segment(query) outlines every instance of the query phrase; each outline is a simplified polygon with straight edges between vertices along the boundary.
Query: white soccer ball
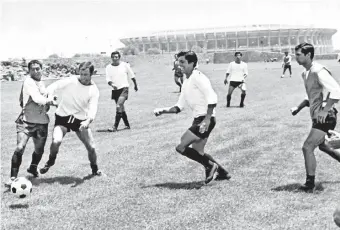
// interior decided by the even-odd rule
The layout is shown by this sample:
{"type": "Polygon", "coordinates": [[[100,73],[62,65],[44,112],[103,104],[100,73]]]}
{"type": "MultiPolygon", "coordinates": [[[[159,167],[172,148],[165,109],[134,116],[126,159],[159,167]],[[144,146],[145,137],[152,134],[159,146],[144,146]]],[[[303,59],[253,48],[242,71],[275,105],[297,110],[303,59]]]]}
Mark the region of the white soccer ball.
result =
{"type": "Polygon", "coordinates": [[[12,182],[11,187],[11,192],[15,195],[20,198],[24,198],[28,196],[32,191],[32,185],[31,181],[30,181],[24,177],[18,177],[12,182]]]}

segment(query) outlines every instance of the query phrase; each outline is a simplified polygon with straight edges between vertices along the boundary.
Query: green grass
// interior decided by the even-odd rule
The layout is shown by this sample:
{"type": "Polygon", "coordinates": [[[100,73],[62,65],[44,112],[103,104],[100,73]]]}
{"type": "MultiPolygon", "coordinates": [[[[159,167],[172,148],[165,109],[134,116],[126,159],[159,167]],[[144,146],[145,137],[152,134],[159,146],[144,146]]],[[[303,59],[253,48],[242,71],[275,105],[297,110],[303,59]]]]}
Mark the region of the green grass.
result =
{"type": "MultiPolygon", "coordinates": [[[[115,133],[97,132],[111,127],[115,113],[115,105],[110,99],[110,90],[102,76],[95,79],[101,94],[97,117],[91,127],[96,141],[99,167],[106,173],[108,177],[89,177],[90,169],[85,148],[73,133],[69,133],[62,144],[56,165],[46,174],[36,179],[30,178],[33,184],[33,192],[29,198],[17,199],[1,185],[1,229],[318,229],[336,229],[332,215],[340,200],[340,165],[317,149],[317,178],[318,188],[315,194],[294,193],[295,188],[306,179],[301,146],[311,127],[308,108],[293,118],[288,110],[299,103],[305,94],[300,73],[303,69],[294,63],[293,78],[280,79],[281,72],[280,63],[249,63],[248,90],[244,108],[224,108],[227,89],[223,84],[226,65],[201,65],[201,70],[208,75],[220,99],[217,108],[217,124],[206,147],[206,152],[210,153],[230,171],[232,177],[231,181],[213,182],[207,186],[203,185],[204,171],[201,166],[179,155],[175,150],[182,134],[192,123],[191,111],[188,109],[179,114],[154,117],[153,108],[173,105],[177,100],[177,87],[174,83],[170,66],[150,65],[134,66],[140,90],[136,94],[131,88],[126,108],[132,129],[115,133]]],[[[1,180],[8,180],[11,157],[16,145],[16,133],[14,120],[20,111],[18,100],[21,82],[4,82],[1,86],[1,180]]],[[[26,148],[19,176],[27,176],[26,169],[30,162],[33,145],[31,140],[26,148]]],[[[326,64],[339,80],[340,66],[333,60],[320,62],[326,64]]],[[[40,167],[47,161],[51,137],[49,137],[40,167]]],[[[236,90],[232,98],[232,105],[239,105],[240,92],[236,90]]],[[[51,113],[50,133],[54,125],[53,108],[51,113]]]]}

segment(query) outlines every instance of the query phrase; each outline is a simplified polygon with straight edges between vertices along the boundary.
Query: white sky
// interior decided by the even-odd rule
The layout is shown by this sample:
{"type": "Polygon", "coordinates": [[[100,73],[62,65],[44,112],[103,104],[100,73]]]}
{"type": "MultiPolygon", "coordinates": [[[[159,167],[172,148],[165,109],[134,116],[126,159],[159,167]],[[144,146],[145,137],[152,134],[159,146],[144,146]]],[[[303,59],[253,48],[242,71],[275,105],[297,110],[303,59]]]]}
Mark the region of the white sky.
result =
{"type": "Polygon", "coordinates": [[[212,27],[252,24],[278,24],[311,25],[337,29],[339,32],[333,36],[333,44],[335,48],[340,49],[340,0],[214,0],[159,0],[155,1],[145,0],[122,0],[72,1],[60,0],[28,1],[20,0],[7,1],[2,0],[0,8],[1,15],[0,34],[1,44],[0,59],[11,57],[42,58],[54,53],[64,56],[71,56],[75,53],[99,52],[104,51],[108,52],[122,45],[118,39],[125,36],[140,34],[144,31],[150,31],[193,28],[212,27]]]}

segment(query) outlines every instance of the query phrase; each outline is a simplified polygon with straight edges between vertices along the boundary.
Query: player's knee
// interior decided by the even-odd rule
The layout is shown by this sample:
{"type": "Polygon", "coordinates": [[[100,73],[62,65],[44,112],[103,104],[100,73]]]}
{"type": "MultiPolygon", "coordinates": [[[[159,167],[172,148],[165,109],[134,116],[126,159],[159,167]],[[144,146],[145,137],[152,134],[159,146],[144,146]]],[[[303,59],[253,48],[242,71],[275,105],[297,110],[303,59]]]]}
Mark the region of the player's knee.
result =
{"type": "Polygon", "coordinates": [[[62,141],[61,139],[57,138],[53,138],[52,140],[51,147],[59,147],[61,145],[62,141]]]}
{"type": "Polygon", "coordinates": [[[35,154],[40,155],[42,155],[44,152],[44,148],[43,147],[41,148],[35,148],[35,154]]]}
{"type": "Polygon", "coordinates": [[[183,155],[184,151],[185,153],[185,148],[183,146],[179,145],[177,145],[175,149],[176,149],[177,152],[183,155]]]}
{"type": "Polygon", "coordinates": [[[305,142],[302,147],[303,154],[304,153],[309,153],[313,152],[315,148],[312,144],[305,142]]]}
{"type": "Polygon", "coordinates": [[[246,96],[246,92],[242,92],[241,95],[246,96]]]}
{"type": "Polygon", "coordinates": [[[15,156],[20,157],[23,155],[24,149],[25,148],[19,148],[17,147],[14,153],[15,156]]]}
{"type": "Polygon", "coordinates": [[[21,154],[22,155],[24,151],[25,147],[24,145],[20,144],[18,144],[15,150],[15,153],[21,154]]]}

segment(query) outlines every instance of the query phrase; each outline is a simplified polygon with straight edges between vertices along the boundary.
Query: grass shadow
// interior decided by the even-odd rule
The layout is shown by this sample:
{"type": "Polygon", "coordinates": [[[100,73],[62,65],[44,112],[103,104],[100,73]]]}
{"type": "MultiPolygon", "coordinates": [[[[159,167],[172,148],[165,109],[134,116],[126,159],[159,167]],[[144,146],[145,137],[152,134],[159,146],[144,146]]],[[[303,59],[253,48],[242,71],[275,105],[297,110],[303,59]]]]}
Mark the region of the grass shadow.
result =
{"type": "MultiPolygon", "coordinates": [[[[281,191],[286,191],[290,192],[299,193],[299,192],[304,193],[304,191],[299,190],[299,187],[302,185],[299,183],[293,183],[291,184],[285,185],[276,187],[271,189],[272,191],[283,192],[281,191]]],[[[324,182],[319,182],[321,183],[316,183],[315,190],[315,192],[320,192],[324,191],[324,188],[322,184],[324,182]]]]}
{"type": "Polygon", "coordinates": [[[59,183],[63,185],[67,185],[72,184],[71,188],[72,187],[75,187],[83,183],[84,183],[85,180],[88,180],[95,176],[91,175],[93,174],[89,174],[89,175],[82,178],[76,177],[66,176],[62,176],[50,178],[36,178],[36,179],[31,181],[33,185],[37,185],[36,186],[44,183],[48,184],[59,183]]]}
{"type": "Polygon", "coordinates": [[[186,182],[182,183],[170,182],[157,184],[146,186],[142,186],[142,188],[154,187],[159,188],[175,189],[175,190],[179,189],[190,190],[195,189],[199,189],[205,185],[204,181],[196,181],[192,182],[186,182]]]}
{"type": "Polygon", "coordinates": [[[96,130],[96,132],[113,133],[119,132],[120,131],[129,130],[131,129],[122,128],[120,129],[116,129],[118,130],[114,132],[107,130],[109,129],[100,129],[96,130]]]}
{"type": "Polygon", "coordinates": [[[27,204],[13,204],[9,205],[9,208],[12,209],[25,209],[29,208],[29,205],[27,204]]]}

